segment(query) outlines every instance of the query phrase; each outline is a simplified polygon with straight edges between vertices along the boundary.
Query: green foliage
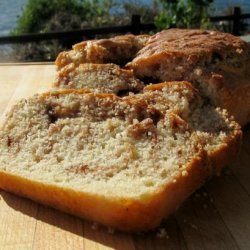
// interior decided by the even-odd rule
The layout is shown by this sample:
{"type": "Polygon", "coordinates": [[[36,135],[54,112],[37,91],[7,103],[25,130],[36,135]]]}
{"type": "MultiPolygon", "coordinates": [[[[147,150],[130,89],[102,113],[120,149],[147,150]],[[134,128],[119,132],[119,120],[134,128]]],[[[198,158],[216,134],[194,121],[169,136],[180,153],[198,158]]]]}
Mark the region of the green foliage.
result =
{"type": "Polygon", "coordinates": [[[160,0],[162,7],[162,11],[155,18],[155,24],[158,30],[169,28],[209,28],[211,25],[209,21],[209,16],[208,14],[209,6],[214,0],[160,0]]]}
{"type": "MultiPolygon", "coordinates": [[[[139,0],[120,1],[116,0],[28,0],[22,14],[19,18],[16,26],[11,33],[13,35],[19,35],[29,33],[39,33],[57,31],[63,31],[95,27],[124,25],[130,23],[132,13],[133,14],[141,14],[143,22],[152,22],[155,15],[157,14],[156,9],[156,0],[153,0],[155,3],[153,8],[142,4],[139,0]]],[[[68,39],[67,44],[60,41],[44,41],[37,43],[29,43],[13,46],[15,57],[19,60],[54,60],[56,56],[60,51],[65,50],[71,41],[68,39]]]]}
{"type": "Polygon", "coordinates": [[[118,25],[122,23],[123,21],[118,14],[114,12],[114,9],[118,8],[119,10],[120,5],[114,0],[85,0],[84,2],[83,0],[83,5],[89,10],[87,16],[85,17],[87,17],[83,24],[83,27],[98,27],[110,25],[118,25]]]}
{"type": "Polygon", "coordinates": [[[28,33],[38,33],[54,31],[59,31],[94,27],[98,27],[111,24],[116,25],[123,23],[121,16],[121,13],[117,13],[117,9],[123,8],[122,4],[118,4],[115,0],[28,0],[22,14],[17,21],[17,26],[12,30],[11,34],[16,35],[28,33]]]}
{"type": "MultiPolygon", "coordinates": [[[[49,0],[51,1],[45,0],[28,0],[27,4],[24,9],[22,14],[18,20],[16,28],[12,31],[12,35],[13,34],[36,33],[45,32],[46,28],[47,22],[57,16],[68,14],[66,15],[71,16],[78,16],[82,18],[88,13],[88,8],[87,10],[80,0],[49,0]]],[[[65,21],[64,23],[66,28],[71,25],[65,21]]]]}
{"type": "MultiPolygon", "coordinates": [[[[28,0],[22,14],[19,18],[16,26],[11,33],[13,35],[19,35],[29,33],[40,33],[56,31],[62,31],[101,26],[112,22],[112,19],[109,14],[112,6],[114,5],[112,0],[92,0],[94,1],[88,0],[84,1],[78,0],[28,0]]],[[[32,60],[54,60],[57,54],[61,51],[67,49],[66,45],[60,41],[43,41],[38,43],[27,43],[13,46],[13,52],[15,58],[22,61],[25,60],[29,61],[32,60]]]]}

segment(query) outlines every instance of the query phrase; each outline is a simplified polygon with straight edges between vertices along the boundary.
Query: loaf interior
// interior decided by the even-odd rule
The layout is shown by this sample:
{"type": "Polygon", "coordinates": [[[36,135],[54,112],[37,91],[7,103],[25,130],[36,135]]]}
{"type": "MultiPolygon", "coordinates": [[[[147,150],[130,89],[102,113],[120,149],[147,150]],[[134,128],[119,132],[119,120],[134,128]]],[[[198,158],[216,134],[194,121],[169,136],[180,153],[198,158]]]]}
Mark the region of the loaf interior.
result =
{"type": "Polygon", "coordinates": [[[1,170],[40,182],[62,186],[76,190],[93,193],[110,197],[142,197],[150,195],[160,189],[168,183],[174,182],[178,176],[188,174],[187,165],[201,152],[199,141],[193,137],[188,124],[176,114],[171,112],[165,113],[147,105],[143,100],[133,97],[120,98],[113,95],[106,95],[84,94],[74,91],[50,93],[46,95],[38,95],[30,99],[20,101],[13,109],[9,115],[3,128],[1,134],[0,154],[1,170]]]}

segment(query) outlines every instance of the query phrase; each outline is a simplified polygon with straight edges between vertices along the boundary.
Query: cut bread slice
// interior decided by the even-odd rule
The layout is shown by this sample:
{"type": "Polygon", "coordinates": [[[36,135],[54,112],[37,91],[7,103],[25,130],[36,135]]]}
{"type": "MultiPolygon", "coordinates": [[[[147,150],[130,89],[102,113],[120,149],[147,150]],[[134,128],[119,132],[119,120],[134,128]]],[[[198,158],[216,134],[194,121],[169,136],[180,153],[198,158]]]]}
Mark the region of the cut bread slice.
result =
{"type": "MultiPolygon", "coordinates": [[[[27,100],[23,100],[16,104],[8,115],[0,134],[0,187],[4,189],[84,218],[91,220],[125,231],[142,231],[151,229],[159,225],[161,220],[175,210],[177,206],[199,187],[213,174],[211,163],[203,143],[187,118],[192,111],[192,104],[188,108],[189,112],[185,111],[179,113],[169,105],[159,107],[150,101],[143,100],[142,96],[129,96],[121,98],[110,94],[99,94],[87,93],[82,90],[64,90],[35,96],[27,100]]],[[[240,133],[237,126],[225,117],[225,125],[235,132],[235,141],[239,141],[240,133]]],[[[201,109],[200,115],[217,122],[216,112],[203,113],[201,109]]],[[[226,146],[231,149],[227,152],[236,152],[239,145],[235,143],[230,143],[226,146]]],[[[225,128],[214,125],[215,134],[210,135],[217,137],[217,131],[225,128]]],[[[219,146],[213,150],[221,151],[219,146]]],[[[157,92],[149,90],[149,94],[157,92]]]]}
{"type": "Polygon", "coordinates": [[[91,92],[98,93],[106,93],[125,94],[129,92],[137,93],[143,89],[144,85],[140,80],[134,77],[132,70],[128,70],[122,69],[117,65],[113,64],[97,64],[89,63],[81,64],[77,67],[74,63],[70,63],[59,71],[58,76],[54,84],[54,87],[61,88],[68,88],[75,89],[88,88],[91,92]]]}
{"type": "Polygon", "coordinates": [[[162,112],[166,112],[166,106],[173,112],[177,114],[189,124],[189,128],[193,131],[208,154],[209,158],[212,162],[213,172],[216,175],[220,174],[221,169],[237,154],[241,139],[241,133],[240,126],[229,115],[226,110],[214,106],[208,103],[206,99],[202,98],[197,90],[188,82],[183,81],[181,82],[167,82],[148,86],[144,88],[143,94],[141,94],[143,100],[152,107],[162,112]]]}
{"type": "Polygon", "coordinates": [[[146,44],[138,53],[132,62],[128,63],[127,67],[134,70],[135,75],[140,78],[148,78],[153,82],[184,80],[192,82],[214,105],[227,109],[242,126],[250,121],[250,46],[244,41],[239,38],[229,34],[212,31],[185,29],[169,29],[158,33],[148,39],[146,44]]]}

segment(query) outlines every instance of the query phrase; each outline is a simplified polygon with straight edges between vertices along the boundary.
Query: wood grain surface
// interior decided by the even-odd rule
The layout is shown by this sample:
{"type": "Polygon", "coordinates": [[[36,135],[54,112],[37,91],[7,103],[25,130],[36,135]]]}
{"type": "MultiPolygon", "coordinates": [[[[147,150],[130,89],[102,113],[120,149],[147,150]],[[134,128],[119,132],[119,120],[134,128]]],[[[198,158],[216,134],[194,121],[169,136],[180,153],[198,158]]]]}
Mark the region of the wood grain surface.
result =
{"type": "MultiPolygon", "coordinates": [[[[219,177],[215,177],[193,195],[171,216],[158,228],[154,231],[142,234],[127,234],[119,232],[114,232],[106,227],[94,224],[25,199],[0,190],[0,249],[23,249],[27,250],[32,249],[75,249],[139,249],[143,250],[156,249],[209,249],[228,249],[250,249],[250,126],[244,129],[243,145],[239,156],[227,167],[219,177]]],[[[0,65],[0,117],[3,122],[4,115],[17,100],[49,89],[55,76],[55,67],[51,65],[0,65]]]]}

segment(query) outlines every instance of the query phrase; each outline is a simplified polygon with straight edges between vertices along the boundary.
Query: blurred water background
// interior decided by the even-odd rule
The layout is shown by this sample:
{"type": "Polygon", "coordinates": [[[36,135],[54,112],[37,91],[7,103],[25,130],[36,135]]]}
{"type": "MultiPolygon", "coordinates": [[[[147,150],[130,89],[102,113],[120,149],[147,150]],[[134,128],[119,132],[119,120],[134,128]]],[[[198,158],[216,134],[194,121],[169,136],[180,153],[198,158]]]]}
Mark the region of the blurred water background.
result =
{"type": "Polygon", "coordinates": [[[27,0],[0,0],[0,36],[4,36],[9,34],[10,30],[15,27],[16,22],[18,15],[20,15],[22,13],[22,9],[25,4],[26,4],[27,0]]]}

